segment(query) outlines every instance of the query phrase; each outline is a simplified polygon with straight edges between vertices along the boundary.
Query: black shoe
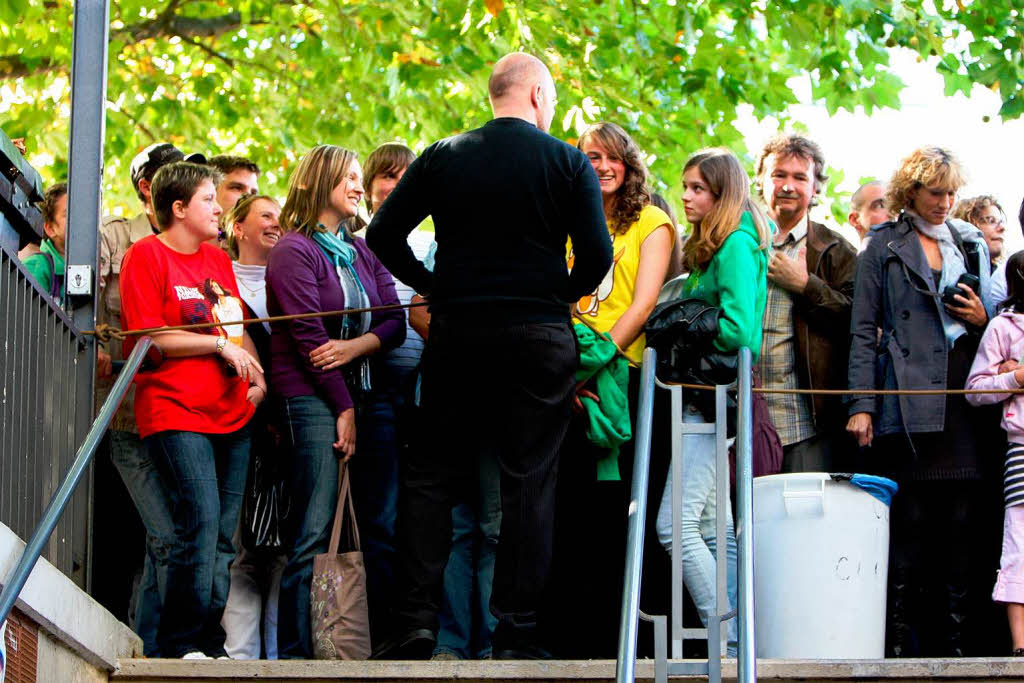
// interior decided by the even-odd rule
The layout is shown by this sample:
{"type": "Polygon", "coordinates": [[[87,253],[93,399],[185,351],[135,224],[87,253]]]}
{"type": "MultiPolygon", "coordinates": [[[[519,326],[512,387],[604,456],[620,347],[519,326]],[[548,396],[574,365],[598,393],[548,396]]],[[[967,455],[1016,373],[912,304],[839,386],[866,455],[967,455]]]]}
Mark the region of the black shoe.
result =
{"type": "Polygon", "coordinates": [[[436,644],[436,638],[432,630],[421,628],[404,632],[384,641],[381,645],[374,649],[371,655],[371,659],[378,660],[430,660],[436,644]]]}
{"type": "Polygon", "coordinates": [[[552,654],[539,646],[524,643],[520,643],[513,646],[505,647],[498,645],[492,646],[492,659],[497,660],[546,660],[553,659],[552,654]]]}

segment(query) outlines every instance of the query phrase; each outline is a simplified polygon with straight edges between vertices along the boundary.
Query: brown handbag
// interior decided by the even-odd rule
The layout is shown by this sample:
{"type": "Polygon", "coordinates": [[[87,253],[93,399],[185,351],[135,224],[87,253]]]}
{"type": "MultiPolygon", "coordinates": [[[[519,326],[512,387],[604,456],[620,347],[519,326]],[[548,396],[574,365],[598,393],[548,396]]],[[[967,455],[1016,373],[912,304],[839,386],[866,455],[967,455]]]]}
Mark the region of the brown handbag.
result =
{"type": "Polygon", "coordinates": [[[328,552],[314,557],[311,591],[311,621],[314,657],[318,659],[364,660],[369,658],[371,651],[365,570],[351,492],[349,475],[346,464],[339,462],[339,495],[328,552]],[[347,531],[346,538],[347,552],[338,553],[343,526],[347,531]]]}

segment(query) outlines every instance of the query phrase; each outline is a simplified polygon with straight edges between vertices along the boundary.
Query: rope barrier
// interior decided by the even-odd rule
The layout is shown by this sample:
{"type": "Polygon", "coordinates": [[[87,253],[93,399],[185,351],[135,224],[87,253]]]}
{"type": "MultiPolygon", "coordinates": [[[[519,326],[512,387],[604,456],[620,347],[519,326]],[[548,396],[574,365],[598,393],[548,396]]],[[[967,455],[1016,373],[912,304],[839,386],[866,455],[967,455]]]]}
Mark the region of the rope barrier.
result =
{"type": "Polygon", "coordinates": [[[417,302],[406,304],[393,304],[380,306],[286,315],[228,321],[170,326],[132,330],[122,330],[106,324],[98,324],[95,330],[81,331],[83,335],[95,336],[98,340],[105,343],[114,338],[122,340],[130,336],[137,336],[148,335],[158,332],[175,331],[191,331],[215,328],[239,324],[246,325],[260,323],[331,317],[343,315],[379,312],[427,306],[429,302],[417,302]]]}
{"type": "MultiPolygon", "coordinates": [[[[333,317],[342,315],[393,311],[425,306],[430,303],[425,301],[405,304],[393,304],[380,306],[307,313],[208,323],[200,323],[133,330],[123,330],[107,324],[98,324],[95,330],[81,331],[83,335],[95,336],[99,341],[105,343],[115,338],[121,340],[131,336],[139,336],[168,331],[193,331],[240,324],[244,325],[306,319],[333,317]]],[[[1023,394],[1024,389],[991,390],[943,389],[862,390],[854,389],[773,389],[761,387],[753,387],[752,392],[764,394],[815,395],[910,396],[947,395],[1012,394],[1023,394]]],[[[673,382],[664,382],[664,384],[691,390],[714,391],[716,386],[673,382]]],[[[616,347],[616,354],[622,358],[632,367],[639,369],[641,365],[628,357],[620,347],[608,338],[616,347]]],[[[573,311],[574,318],[600,336],[605,336],[577,312],[573,311]]]]}

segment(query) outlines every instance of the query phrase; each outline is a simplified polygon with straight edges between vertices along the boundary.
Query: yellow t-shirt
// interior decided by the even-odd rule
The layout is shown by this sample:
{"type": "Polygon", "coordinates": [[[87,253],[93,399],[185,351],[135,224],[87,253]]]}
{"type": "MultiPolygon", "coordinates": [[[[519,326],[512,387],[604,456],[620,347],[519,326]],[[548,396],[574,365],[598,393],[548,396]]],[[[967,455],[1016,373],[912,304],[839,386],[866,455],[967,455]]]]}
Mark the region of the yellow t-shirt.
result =
{"type": "MultiPolygon", "coordinates": [[[[662,225],[671,225],[670,219],[664,211],[652,205],[648,205],[642,209],[637,221],[633,223],[625,234],[612,234],[613,248],[613,263],[607,274],[593,294],[582,298],[577,304],[576,311],[599,332],[608,332],[632,303],[640,260],[641,246],[647,238],[662,225]]],[[[640,363],[645,345],[645,338],[642,333],[630,346],[623,350],[629,359],[640,363]]],[[[567,259],[570,271],[573,264],[573,255],[570,243],[567,247],[567,259]]]]}

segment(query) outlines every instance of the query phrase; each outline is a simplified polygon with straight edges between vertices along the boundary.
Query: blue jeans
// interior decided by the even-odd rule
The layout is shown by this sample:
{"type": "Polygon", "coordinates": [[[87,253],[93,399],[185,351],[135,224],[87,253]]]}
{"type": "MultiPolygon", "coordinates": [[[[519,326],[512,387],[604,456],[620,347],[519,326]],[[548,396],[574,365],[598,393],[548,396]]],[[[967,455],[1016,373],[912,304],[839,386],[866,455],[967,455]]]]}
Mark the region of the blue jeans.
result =
{"type": "Polygon", "coordinates": [[[336,436],[336,418],[324,401],[314,395],[284,399],[284,435],[291,452],[292,464],[284,474],[286,500],[291,501],[282,527],[287,563],[282,575],[279,595],[278,654],[281,659],[312,659],[310,596],[314,555],[326,553],[338,495],[338,459],[333,447],[336,436]]]}
{"type": "MultiPolygon", "coordinates": [[[[716,552],[716,489],[715,436],[711,434],[688,434],[683,436],[683,483],[681,513],[681,547],[683,581],[706,627],[710,615],[715,614],[716,552]]],[[[726,497],[726,553],[728,610],[736,606],[736,545],[731,507],[726,497]]],[[[657,515],[656,528],[660,543],[670,552],[672,545],[672,477],[670,471],[657,515]]],[[[698,423],[706,421],[695,407],[686,404],[683,411],[683,423],[698,423]]],[[[729,619],[726,629],[730,654],[734,656],[734,644],[737,638],[736,619],[729,619]]]]}
{"type": "Polygon", "coordinates": [[[158,471],[171,507],[174,524],[174,539],[167,556],[163,607],[158,633],[159,647],[162,657],[179,657],[188,652],[201,651],[211,656],[224,655],[224,631],[220,624],[229,588],[229,566],[235,554],[232,538],[238,523],[250,451],[250,431],[247,426],[228,434],[209,434],[181,431],[164,431],[148,436],[145,442],[158,471]]]}
{"type": "Polygon", "coordinates": [[[447,652],[463,659],[488,657],[491,651],[491,638],[498,621],[489,610],[501,520],[500,472],[494,456],[484,456],[480,460],[479,499],[457,505],[452,512],[453,537],[452,548],[444,576],[444,598],[438,614],[439,628],[435,653],[447,652]]]}
{"type": "Polygon", "coordinates": [[[175,540],[171,507],[155,465],[138,434],[111,430],[109,436],[111,461],[118,471],[146,528],[146,551],[141,582],[135,595],[134,628],[143,641],[145,656],[152,658],[160,655],[157,638],[162,603],[162,593],[166,586],[166,566],[168,557],[175,540]]]}
{"type": "MultiPolygon", "coordinates": [[[[360,533],[366,571],[371,641],[379,642],[389,634],[387,618],[394,593],[395,525],[397,512],[398,458],[394,404],[390,388],[383,391],[374,390],[357,412],[356,428],[357,442],[355,455],[349,462],[353,500],[360,533]]],[[[376,386],[381,386],[379,376],[375,376],[376,386]]]]}

